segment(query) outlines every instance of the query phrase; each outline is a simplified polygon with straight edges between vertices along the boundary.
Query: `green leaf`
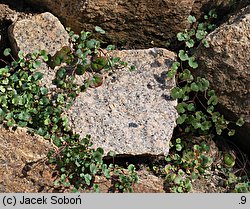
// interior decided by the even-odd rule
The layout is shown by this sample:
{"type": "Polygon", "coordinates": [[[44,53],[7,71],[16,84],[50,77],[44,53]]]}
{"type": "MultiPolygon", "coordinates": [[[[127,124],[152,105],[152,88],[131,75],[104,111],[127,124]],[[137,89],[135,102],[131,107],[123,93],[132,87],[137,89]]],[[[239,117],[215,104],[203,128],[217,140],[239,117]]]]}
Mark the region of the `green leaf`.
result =
{"type": "Polygon", "coordinates": [[[18,54],[19,59],[22,59],[20,60],[24,59],[23,51],[19,51],[18,54]]]}
{"type": "Polygon", "coordinates": [[[59,186],[61,184],[57,181],[54,181],[54,186],[59,186]]]}
{"type": "Polygon", "coordinates": [[[204,39],[203,38],[202,43],[206,48],[209,48],[210,46],[207,40],[208,39],[204,39]]]}
{"type": "Polygon", "coordinates": [[[31,116],[30,117],[29,113],[23,111],[17,115],[19,120],[27,121],[30,120],[31,116]]]}
{"type": "Polygon", "coordinates": [[[194,16],[190,15],[188,17],[188,22],[191,24],[196,22],[196,18],[194,16]]]}
{"type": "Polygon", "coordinates": [[[167,73],[167,77],[170,78],[174,78],[177,72],[178,71],[174,69],[170,69],[167,73]]]}
{"type": "Polygon", "coordinates": [[[111,178],[110,174],[110,170],[106,168],[108,167],[107,166],[105,163],[106,167],[101,169],[103,170],[102,171],[104,175],[107,179],[111,178]]]}
{"type": "Polygon", "coordinates": [[[217,105],[218,101],[218,97],[214,95],[215,96],[211,96],[207,102],[208,105],[212,104],[213,105],[217,105]]]}
{"type": "Polygon", "coordinates": [[[199,91],[199,86],[194,82],[193,82],[190,87],[191,87],[191,90],[197,92],[199,91]]]}
{"type": "Polygon", "coordinates": [[[228,132],[228,136],[232,136],[235,135],[235,131],[236,130],[232,129],[228,132]]]}
{"type": "Polygon", "coordinates": [[[193,171],[191,174],[191,179],[194,180],[198,178],[198,174],[197,174],[193,171]]]}
{"type": "Polygon", "coordinates": [[[93,159],[94,157],[95,161],[100,162],[102,162],[102,154],[100,152],[96,151],[93,153],[93,159]]]}
{"type": "Polygon", "coordinates": [[[179,99],[183,97],[184,95],[183,90],[182,89],[178,87],[174,87],[171,91],[171,97],[174,99],[179,99]]]}
{"type": "Polygon", "coordinates": [[[3,119],[6,113],[5,112],[1,107],[0,109],[0,121],[2,117],[2,119],[3,119]]]}
{"type": "Polygon", "coordinates": [[[103,83],[103,79],[102,75],[99,74],[95,74],[91,80],[90,83],[90,87],[95,88],[96,88],[102,85],[103,83]]]}
{"type": "Polygon", "coordinates": [[[90,166],[90,171],[92,175],[95,175],[97,173],[97,169],[96,165],[92,163],[90,166]]]}
{"type": "Polygon", "coordinates": [[[205,38],[207,34],[207,32],[203,30],[197,30],[196,35],[197,40],[199,41],[205,38]]]}
{"type": "Polygon", "coordinates": [[[28,123],[23,121],[20,121],[16,124],[20,127],[26,127],[28,123]]]}
{"type": "Polygon", "coordinates": [[[0,68],[0,75],[5,75],[9,72],[9,68],[7,66],[3,68],[0,68]]]}
{"type": "Polygon", "coordinates": [[[49,125],[51,122],[50,118],[48,118],[44,120],[44,125],[49,125]]]}
{"type": "Polygon", "coordinates": [[[205,121],[203,122],[202,122],[201,126],[201,130],[204,131],[208,130],[212,127],[212,123],[209,121],[205,121]]]}
{"type": "Polygon", "coordinates": [[[176,151],[181,151],[182,150],[182,146],[180,144],[176,144],[176,151]]]}
{"type": "Polygon", "coordinates": [[[7,126],[9,127],[13,127],[15,125],[15,121],[12,119],[11,119],[7,121],[7,126]]]}
{"type": "Polygon", "coordinates": [[[66,69],[65,68],[61,68],[57,71],[56,76],[56,77],[61,79],[65,77],[66,75],[66,69]]]}
{"type": "Polygon", "coordinates": [[[192,81],[194,79],[191,73],[188,69],[186,69],[181,73],[179,75],[180,79],[183,80],[188,81],[192,81]]]}
{"type": "Polygon", "coordinates": [[[91,66],[93,70],[94,70],[98,71],[102,69],[108,64],[108,59],[107,61],[106,57],[99,57],[95,59],[94,59],[91,66]]]}
{"type": "Polygon", "coordinates": [[[181,143],[181,138],[177,138],[176,141],[176,143],[181,143]]]}
{"type": "Polygon", "coordinates": [[[103,148],[99,147],[95,150],[98,152],[102,154],[103,156],[104,152],[103,148]]]}
{"type": "Polygon", "coordinates": [[[185,42],[187,47],[190,48],[194,47],[195,42],[194,41],[193,39],[190,39],[185,42]]]}
{"type": "Polygon", "coordinates": [[[177,118],[177,120],[176,121],[178,125],[179,123],[179,125],[184,123],[187,118],[187,115],[185,114],[183,114],[177,118]]]}
{"type": "Polygon", "coordinates": [[[41,50],[40,53],[41,58],[42,57],[45,62],[46,62],[50,59],[48,59],[48,55],[46,51],[45,50],[41,50]]]}
{"type": "Polygon", "coordinates": [[[187,54],[184,50],[180,50],[178,54],[179,58],[183,61],[189,60],[189,58],[187,54]]]}
{"type": "Polygon", "coordinates": [[[48,94],[48,89],[45,87],[41,87],[40,90],[41,94],[44,95],[48,94]]]}
{"type": "Polygon", "coordinates": [[[83,75],[90,66],[91,65],[84,65],[78,64],[76,70],[76,74],[79,75],[83,75]]]}
{"type": "Polygon", "coordinates": [[[241,127],[241,126],[245,125],[243,124],[245,123],[243,118],[242,117],[238,119],[236,123],[236,125],[241,127]]]}
{"type": "Polygon", "coordinates": [[[100,46],[100,42],[94,39],[92,39],[88,41],[87,42],[86,44],[87,48],[92,49],[101,47],[100,46]]]}
{"type": "Polygon", "coordinates": [[[10,48],[6,48],[3,53],[5,57],[6,56],[9,56],[11,53],[11,49],[10,48]]]}
{"type": "Polygon", "coordinates": [[[107,155],[111,157],[115,157],[116,155],[117,154],[113,151],[109,151],[107,155]]]}
{"type": "Polygon", "coordinates": [[[35,60],[37,61],[33,62],[33,66],[35,69],[40,67],[42,63],[40,60],[35,60]]]}
{"type": "Polygon", "coordinates": [[[4,86],[0,86],[0,90],[3,94],[6,90],[4,86]]]}
{"type": "Polygon", "coordinates": [[[135,171],[135,166],[132,164],[131,163],[128,167],[128,171],[132,173],[135,171]]]}
{"type": "Polygon", "coordinates": [[[35,80],[36,81],[41,80],[43,78],[43,74],[40,72],[35,72],[34,74],[33,72],[33,77],[35,80]]]}
{"type": "Polygon", "coordinates": [[[200,79],[198,76],[197,81],[201,82],[200,83],[199,88],[200,86],[200,91],[204,91],[208,90],[209,86],[209,81],[207,79],[203,78],[200,79]]]}
{"type": "Polygon", "coordinates": [[[211,18],[217,18],[217,14],[216,14],[215,10],[210,10],[208,14],[211,18]]]}
{"type": "Polygon", "coordinates": [[[89,186],[91,184],[92,176],[89,174],[85,174],[84,177],[85,183],[89,186]]]}
{"type": "Polygon", "coordinates": [[[61,50],[57,51],[54,56],[50,58],[48,63],[51,68],[55,68],[55,67],[60,65],[60,64],[68,61],[69,59],[70,61],[70,56],[72,52],[71,53],[71,48],[68,46],[63,46],[61,50]]]}
{"type": "Polygon", "coordinates": [[[136,66],[135,65],[131,65],[130,68],[130,70],[131,72],[136,70],[136,66]]]}
{"type": "Polygon", "coordinates": [[[96,33],[97,32],[103,34],[105,34],[105,32],[101,27],[97,26],[95,28],[96,33]]]}
{"type": "Polygon", "coordinates": [[[198,68],[198,63],[196,62],[194,57],[189,57],[188,59],[188,63],[190,67],[194,69],[198,68]]]}
{"type": "Polygon", "coordinates": [[[182,103],[177,104],[176,109],[179,114],[181,114],[185,112],[185,108],[187,105],[187,104],[182,102],[182,103]]]}
{"type": "Polygon", "coordinates": [[[180,62],[173,62],[172,67],[171,65],[171,69],[177,70],[180,66],[180,62]]]}
{"type": "Polygon", "coordinates": [[[105,48],[109,51],[115,50],[115,45],[109,45],[105,48]]]}
{"type": "Polygon", "coordinates": [[[195,111],[195,109],[196,109],[194,104],[193,103],[189,103],[191,104],[188,104],[187,109],[189,111],[195,111]]]}
{"type": "Polygon", "coordinates": [[[178,42],[179,41],[185,41],[187,38],[185,34],[181,32],[180,31],[177,35],[178,42]]]}
{"type": "Polygon", "coordinates": [[[224,163],[229,167],[233,167],[235,164],[235,160],[232,154],[228,153],[225,153],[223,157],[224,163]]]}
{"type": "Polygon", "coordinates": [[[181,184],[182,181],[182,177],[181,176],[177,176],[174,180],[174,183],[178,185],[181,184]]]}

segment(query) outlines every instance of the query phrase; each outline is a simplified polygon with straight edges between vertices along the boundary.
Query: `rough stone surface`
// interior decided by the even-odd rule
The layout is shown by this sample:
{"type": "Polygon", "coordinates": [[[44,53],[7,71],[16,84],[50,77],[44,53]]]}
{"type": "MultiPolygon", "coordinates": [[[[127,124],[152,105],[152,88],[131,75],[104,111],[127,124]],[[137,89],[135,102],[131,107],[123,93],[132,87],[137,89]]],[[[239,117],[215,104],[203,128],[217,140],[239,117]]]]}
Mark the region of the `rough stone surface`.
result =
{"type": "MultiPolygon", "coordinates": [[[[228,11],[232,6],[230,0],[153,0],[132,0],[128,1],[120,0],[61,0],[59,5],[57,1],[51,0],[25,0],[32,5],[37,5],[46,9],[58,17],[63,22],[65,26],[70,26],[74,31],[78,32],[82,30],[92,31],[96,25],[100,26],[109,33],[104,36],[102,36],[104,41],[105,41],[131,48],[149,48],[153,46],[166,46],[175,39],[177,33],[189,27],[189,25],[187,21],[188,15],[193,14],[198,17],[205,11],[207,12],[211,9],[221,7],[221,11],[228,11]]],[[[250,0],[237,0],[236,5],[241,5],[250,0]]]]}
{"type": "Polygon", "coordinates": [[[1,55],[3,51],[6,46],[5,42],[7,39],[7,32],[8,22],[6,20],[7,18],[6,17],[7,15],[11,15],[12,11],[13,13],[15,12],[10,9],[9,9],[7,5],[1,4],[0,5],[0,49],[1,55]]]}
{"type": "MultiPolygon", "coordinates": [[[[147,169],[143,169],[137,172],[137,173],[139,177],[139,183],[134,185],[133,184],[134,193],[164,193],[164,179],[160,177],[158,177],[152,174],[153,173],[146,170],[147,169]]],[[[112,185],[110,181],[109,181],[104,177],[97,176],[95,182],[95,183],[99,185],[100,191],[102,193],[106,193],[112,191],[112,185]]],[[[93,191],[89,191],[87,192],[91,192],[93,191]]]]}
{"type": "Polygon", "coordinates": [[[225,20],[228,19],[228,15],[230,15],[233,13],[250,4],[250,0],[233,0],[235,1],[227,0],[196,0],[193,6],[192,10],[192,14],[194,14],[198,20],[202,15],[209,13],[207,12],[211,11],[209,10],[216,9],[218,16],[218,21],[221,22],[221,20],[225,20]]]}
{"type": "Polygon", "coordinates": [[[152,47],[152,43],[159,44],[160,41],[162,46],[176,36],[177,32],[186,28],[188,24],[187,22],[187,18],[191,11],[195,0],[158,0],[154,1],[150,0],[130,0],[132,1],[116,0],[61,0],[59,5],[57,1],[51,0],[34,0],[26,2],[44,7],[59,18],[66,26],[70,26],[74,31],[78,32],[82,30],[92,31],[96,25],[100,26],[108,32],[106,36],[102,36],[104,40],[115,44],[118,43],[125,45],[129,45],[132,49],[134,46],[146,48],[150,46],[152,47]]]}
{"type": "Polygon", "coordinates": [[[36,50],[44,50],[49,51],[51,55],[53,55],[64,46],[69,45],[68,40],[68,34],[64,28],[64,27],[56,17],[50,13],[46,12],[32,17],[30,19],[26,19],[18,21],[11,25],[9,29],[9,37],[13,48],[15,53],[21,50],[26,54],[30,53],[36,50]]]}
{"type": "MultiPolygon", "coordinates": [[[[46,12],[41,14],[33,16],[28,19],[19,20],[13,23],[9,28],[9,37],[13,51],[16,55],[20,50],[26,54],[31,53],[37,50],[46,50],[49,54],[53,55],[63,47],[69,45],[68,41],[69,37],[67,32],[64,27],[56,17],[48,12],[46,12]]],[[[53,80],[55,76],[55,72],[51,69],[43,62],[42,65],[38,70],[44,74],[42,81],[42,85],[47,85],[45,86],[49,88],[53,88],[52,80],[53,80]]]]}
{"type": "Polygon", "coordinates": [[[15,131],[11,131],[7,130],[0,126],[0,193],[7,192],[46,192],[53,186],[52,175],[52,170],[46,163],[46,157],[49,150],[54,148],[49,142],[45,140],[40,137],[28,135],[24,129],[19,128],[15,131]]]}
{"type": "Polygon", "coordinates": [[[103,86],[93,89],[88,89],[86,93],[82,94],[78,97],[68,113],[74,131],[78,132],[83,136],[90,133],[93,137],[92,140],[94,147],[102,147],[106,152],[111,151],[115,151],[119,154],[149,154],[156,155],[168,153],[168,144],[174,130],[177,113],[175,109],[176,101],[170,99],[170,89],[174,87],[175,83],[173,79],[169,80],[166,77],[166,73],[175,57],[174,53],[164,49],[154,48],[145,50],[133,50],[117,51],[114,55],[120,57],[125,61],[136,66],[137,70],[131,72],[127,69],[118,69],[104,81],[103,86]]]}
{"type": "Polygon", "coordinates": [[[211,85],[216,91],[219,97],[221,106],[228,117],[234,121],[241,116],[245,119],[246,123],[238,132],[239,134],[239,139],[244,146],[250,148],[250,73],[250,18],[250,6],[245,8],[238,14],[230,18],[230,19],[227,23],[222,25],[208,36],[208,40],[211,48],[205,48],[200,46],[196,54],[199,59],[200,65],[202,70],[198,71],[198,74],[204,76],[210,81],[211,85]]]}

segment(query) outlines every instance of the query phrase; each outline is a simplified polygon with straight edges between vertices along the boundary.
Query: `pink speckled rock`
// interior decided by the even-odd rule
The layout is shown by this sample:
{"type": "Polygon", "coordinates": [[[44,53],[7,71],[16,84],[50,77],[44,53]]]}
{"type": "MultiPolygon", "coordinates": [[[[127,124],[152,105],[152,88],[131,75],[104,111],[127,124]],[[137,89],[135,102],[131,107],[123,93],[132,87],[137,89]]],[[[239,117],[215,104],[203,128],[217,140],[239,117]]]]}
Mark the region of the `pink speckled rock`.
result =
{"type": "MultiPolygon", "coordinates": [[[[28,19],[19,20],[12,24],[9,28],[9,37],[14,54],[17,55],[18,51],[23,51],[25,55],[33,52],[36,50],[46,50],[52,56],[64,46],[69,45],[68,41],[69,37],[67,32],[64,27],[56,17],[50,13],[46,12],[32,17],[28,19]]],[[[55,71],[47,66],[44,62],[37,70],[38,70],[44,74],[41,84],[49,88],[54,88],[55,86],[51,83],[55,76],[55,71]]]]}
{"type": "Polygon", "coordinates": [[[30,19],[26,19],[20,20],[12,24],[9,29],[9,38],[12,44],[15,53],[18,53],[19,50],[23,50],[24,54],[31,53],[36,50],[45,50],[53,55],[65,45],[69,45],[68,40],[68,34],[64,27],[56,17],[50,13],[46,12],[32,17],[30,19]]]}
{"type": "Polygon", "coordinates": [[[103,85],[97,88],[88,89],[87,92],[83,93],[78,97],[73,105],[68,112],[73,130],[84,136],[89,133],[92,137],[93,147],[103,147],[105,152],[114,151],[119,154],[143,155],[144,154],[156,155],[167,154],[169,150],[169,142],[172,136],[177,114],[175,107],[177,102],[170,98],[170,91],[175,85],[174,79],[166,79],[166,73],[175,57],[174,53],[164,49],[154,48],[142,50],[128,50],[115,52],[115,56],[121,57],[125,61],[136,66],[137,70],[131,72],[129,69],[116,69],[105,81],[103,85]]]}

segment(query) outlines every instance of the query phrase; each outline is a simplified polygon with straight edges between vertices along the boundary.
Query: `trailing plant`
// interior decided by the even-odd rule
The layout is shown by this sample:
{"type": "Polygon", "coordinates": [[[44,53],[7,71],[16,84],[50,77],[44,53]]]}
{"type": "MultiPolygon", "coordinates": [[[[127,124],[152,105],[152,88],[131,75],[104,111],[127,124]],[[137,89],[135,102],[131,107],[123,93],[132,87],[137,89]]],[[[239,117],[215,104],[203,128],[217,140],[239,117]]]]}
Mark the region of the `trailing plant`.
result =
{"type": "MultiPolygon", "coordinates": [[[[210,46],[205,38],[209,30],[214,29],[215,25],[211,24],[209,20],[217,16],[211,11],[208,16],[206,14],[204,18],[207,22],[198,24],[196,28],[193,28],[182,33],[183,32],[178,33],[177,36],[179,41],[184,41],[185,45],[184,49],[179,50],[178,57],[178,61],[174,62],[167,76],[171,78],[175,77],[177,81],[177,87],[172,88],[171,97],[178,100],[177,110],[180,116],[177,120],[177,124],[183,127],[185,126],[185,132],[189,133],[190,131],[202,134],[208,134],[215,130],[217,135],[221,135],[223,130],[228,130],[228,135],[230,136],[234,135],[235,131],[229,128],[229,121],[226,120],[223,115],[216,110],[216,106],[218,103],[218,98],[214,90],[210,89],[208,79],[199,77],[194,78],[192,71],[198,68],[198,64],[193,54],[194,52],[194,46],[201,42],[207,47],[210,46]]],[[[235,122],[237,126],[241,126],[245,123],[242,118],[235,122]]],[[[195,17],[189,16],[188,20],[193,25],[196,21],[195,17]]]]}
{"type": "Polygon", "coordinates": [[[188,145],[187,140],[182,140],[179,138],[177,138],[174,143],[170,143],[170,150],[169,155],[165,157],[166,163],[164,170],[166,182],[165,183],[168,190],[172,192],[190,192],[192,189],[192,182],[196,180],[200,175],[204,175],[208,174],[211,169],[211,166],[214,160],[209,156],[210,147],[204,140],[200,145],[196,144],[192,144],[190,141],[188,145]]]}
{"type": "MultiPolygon", "coordinates": [[[[178,104],[176,108],[179,115],[177,122],[179,129],[188,135],[210,135],[214,134],[221,135],[225,130],[229,136],[233,136],[235,134],[235,130],[230,128],[230,123],[221,113],[216,110],[216,106],[218,103],[218,98],[216,95],[215,91],[210,88],[207,78],[195,77],[192,72],[199,67],[194,55],[195,49],[200,43],[209,48],[209,44],[206,38],[207,33],[216,27],[212,22],[217,16],[214,11],[210,11],[209,14],[204,16],[204,23],[197,23],[195,16],[189,16],[188,21],[191,25],[191,29],[187,29],[183,32],[177,33],[177,39],[183,43],[183,48],[178,51],[178,60],[173,63],[167,75],[170,78],[175,78],[178,85],[171,90],[171,97],[178,100],[178,104]]],[[[214,160],[205,154],[209,151],[209,146],[203,142],[193,145],[192,149],[187,148],[185,140],[178,138],[175,142],[170,153],[166,158],[167,164],[165,167],[166,179],[166,183],[173,192],[190,192],[192,187],[191,183],[201,175],[204,175],[208,169],[210,169],[214,160]]],[[[229,154],[224,157],[224,162],[233,167],[234,165],[234,161],[229,154]]],[[[234,122],[237,126],[241,126],[245,123],[242,118],[241,118],[234,122]]]]}
{"type": "MultiPolygon", "coordinates": [[[[5,123],[8,127],[19,126],[29,128],[30,132],[38,134],[51,141],[55,146],[55,150],[49,153],[49,162],[57,165],[59,172],[57,181],[55,181],[55,186],[63,185],[65,187],[70,187],[75,191],[92,187],[98,192],[98,185],[94,184],[95,175],[103,175],[108,179],[119,176],[120,182],[119,187],[114,187],[120,191],[132,191],[131,186],[137,182],[136,174],[130,165],[127,174],[122,173],[118,174],[121,171],[116,171],[117,166],[111,169],[107,165],[103,163],[103,157],[104,151],[100,148],[94,149],[91,147],[90,136],[82,138],[70,129],[68,118],[62,114],[69,107],[80,92],[84,92],[89,87],[95,88],[101,85],[104,79],[105,73],[112,70],[115,65],[122,66],[126,66],[126,63],[121,61],[120,58],[110,56],[109,51],[113,50],[114,46],[110,45],[104,50],[100,48],[101,42],[91,38],[90,32],[81,32],[80,36],[70,31],[70,46],[64,47],[52,56],[43,50],[25,55],[20,51],[15,59],[11,54],[11,50],[7,48],[4,52],[4,56],[10,56],[11,61],[9,62],[2,60],[7,66],[0,68],[0,122],[5,123]],[[57,87],[56,91],[51,91],[46,87],[41,85],[43,74],[36,69],[40,67],[44,62],[57,71],[53,82],[57,87]],[[83,76],[83,83],[80,84],[75,81],[77,76],[83,76]],[[116,172],[112,176],[110,172],[116,172]]],[[[100,27],[95,27],[96,32],[105,33],[100,27]]]]}

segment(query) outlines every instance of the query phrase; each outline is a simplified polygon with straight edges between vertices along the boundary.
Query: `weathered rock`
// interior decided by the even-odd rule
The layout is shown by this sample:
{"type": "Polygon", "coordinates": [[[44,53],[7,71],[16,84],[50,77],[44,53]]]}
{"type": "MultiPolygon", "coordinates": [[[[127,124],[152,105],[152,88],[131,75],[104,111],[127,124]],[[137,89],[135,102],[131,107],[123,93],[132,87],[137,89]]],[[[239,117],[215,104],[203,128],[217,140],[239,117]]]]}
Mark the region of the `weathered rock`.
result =
{"type": "Polygon", "coordinates": [[[196,0],[193,6],[192,10],[192,14],[194,14],[198,20],[202,15],[209,13],[208,12],[212,10],[216,10],[218,15],[218,21],[221,21],[222,19],[227,20],[224,18],[228,18],[227,16],[250,4],[250,0],[233,0],[235,1],[227,0],[196,0]]]}
{"type": "MultiPolygon", "coordinates": [[[[87,93],[81,95],[73,106],[69,115],[75,130],[83,135],[90,133],[93,137],[94,146],[100,146],[108,150],[114,150],[121,154],[166,154],[168,151],[168,142],[171,138],[177,115],[175,108],[176,101],[170,101],[169,90],[174,86],[174,80],[167,81],[164,76],[174,57],[174,53],[161,49],[149,49],[151,50],[128,51],[116,52],[118,56],[124,57],[124,60],[134,64],[138,67],[138,71],[130,72],[123,69],[119,70],[106,80],[104,86],[96,89],[90,89],[87,93]]],[[[53,55],[57,51],[63,46],[68,44],[66,40],[67,36],[62,26],[57,19],[49,13],[45,13],[32,17],[31,19],[18,21],[11,26],[10,30],[12,43],[15,43],[15,49],[24,51],[26,54],[35,50],[44,49],[53,55]]],[[[45,64],[38,70],[44,73],[43,82],[47,87],[51,87],[55,72],[49,68],[45,64]]]]}
{"type": "Polygon", "coordinates": [[[29,18],[35,14],[36,12],[36,8],[32,8],[28,5],[22,0],[10,0],[12,1],[6,0],[1,0],[0,3],[0,34],[1,38],[0,43],[0,57],[4,56],[3,55],[3,50],[8,47],[9,48],[10,46],[8,36],[8,28],[12,23],[20,20],[29,18]]]}
{"type": "Polygon", "coordinates": [[[130,45],[130,47],[139,46],[145,48],[152,46],[152,42],[156,44],[160,42],[162,46],[171,40],[180,31],[188,27],[187,18],[191,11],[195,0],[155,0],[157,1],[145,0],[120,1],[114,0],[89,0],[91,1],[83,0],[62,0],[59,5],[58,2],[51,0],[33,0],[26,2],[44,7],[58,17],[63,22],[65,26],[70,27],[75,31],[78,32],[82,30],[92,31],[96,25],[100,26],[109,33],[105,36],[103,36],[103,40],[116,44],[130,45]]]}
{"type": "MultiPolygon", "coordinates": [[[[109,42],[131,48],[149,48],[153,46],[165,46],[172,42],[175,38],[177,33],[189,27],[189,25],[187,21],[188,15],[193,14],[198,17],[204,12],[219,6],[227,12],[232,5],[231,1],[219,0],[150,0],[132,0],[128,1],[120,0],[69,0],[61,0],[59,5],[57,1],[51,0],[24,0],[32,5],[37,5],[48,10],[59,18],[63,22],[65,26],[70,27],[75,31],[78,32],[82,30],[92,31],[96,25],[100,26],[108,32],[103,38],[103,40],[109,42]]],[[[250,0],[238,0],[236,4],[241,4],[250,0]]]]}
{"type": "Polygon", "coordinates": [[[18,128],[16,131],[11,131],[7,130],[0,126],[0,192],[44,192],[48,191],[53,184],[52,175],[52,170],[46,163],[47,158],[46,157],[49,150],[53,149],[53,146],[48,141],[41,138],[37,136],[31,136],[23,129],[18,128]]]}
{"type": "MultiPolygon", "coordinates": [[[[152,174],[153,173],[146,170],[147,169],[143,169],[137,172],[139,179],[139,183],[134,185],[133,184],[134,193],[164,193],[164,179],[160,177],[158,177],[152,174]]],[[[96,176],[95,183],[99,185],[100,191],[101,193],[114,192],[112,189],[112,185],[110,180],[108,180],[104,177],[100,176],[96,176]]],[[[86,192],[90,192],[92,191],[88,191],[86,192]]]]}
{"type": "Polygon", "coordinates": [[[36,50],[44,50],[49,51],[52,56],[64,46],[69,45],[68,40],[68,34],[64,27],[56,17],[50,13],[46,12],[32,17],[29,19],[25,19],[18,21],[11,25],[9,29],[9,38],[12,44],[15,53],[17,54],[20,49],[26,54],[30,53],[36,50]]]}
{"type": "Polygon", "coordinates": [[[246,123],[238,132],[238,138],[244,146],[250,148],[250,73],[250,17],[250,6],[245,8],[238,14],[232,17],[229,21],[218,28],[207,37],[211,48],[205,48],[200,46],[196,54],[199,59],[200,65],[200,70],[198,74],[206,78],[210,81],[211,85],[216,91],[219,97],[221,105],[228,118],[234,121],[241,116],[245,119],[246,123]]]}
{"type": "MultiPolygon", "coordinates": [[[[45,50],[51,54],[52,56],[64,46],[70,45],[68,41],[69,37],[67,32],[64,27],[56,17],[50,13],[46,12],[29,18],[30,19],[23,19],[12,24],[9,28],[9,37],[13,51],[17,55],[18,51],[23,51],[25,55],[33,52],[37,50],[45,50]]],[[[53,87],[52,82],[55,76],[55,72],[51,69],[43,62],[42,65],[38,70],[45,74],[42,80],[42,84],[46,85],[49,89],[53,87]]]]}
{"type": "Polygon", "coordinates": [[[24,14],[15,11],[9,8],[9,6],[4,4],[0,4],[0,40],[0,57],[1,57],[3,52],[5,48],[9,47],[8,44],[8,40],[7,29],[11,23],[17,19],[18,17],[23,15],[24,14]]]}
{"type": "Polygon", "coordinates": [[[127,69],[118,69],[109,77],[104,82],[103,86],[93,89],[88,89],[86,93],[82,94],[78,97],[68,113],[74,131],[78,132],[83,136],[90,133],[93,136],[92,141],[94,147],[102,147],[106,152],[115,151],[119,154],[150,154],[154,155],[167,154],[169,149],[168,144],[172,136],[173,130],[176,124],[177,113],[175,109],[176,101],[170,99],[170,89],[174,87],[175,83],[173,79],[170,80],[166,78],[166,73],[175,57],[174,53],[164,49],[153,48],[145,50],[137,50],[117,51],[114,55],[122,58],[125,61],[136,66],[137,70],[131,72],[127,69]]]}

